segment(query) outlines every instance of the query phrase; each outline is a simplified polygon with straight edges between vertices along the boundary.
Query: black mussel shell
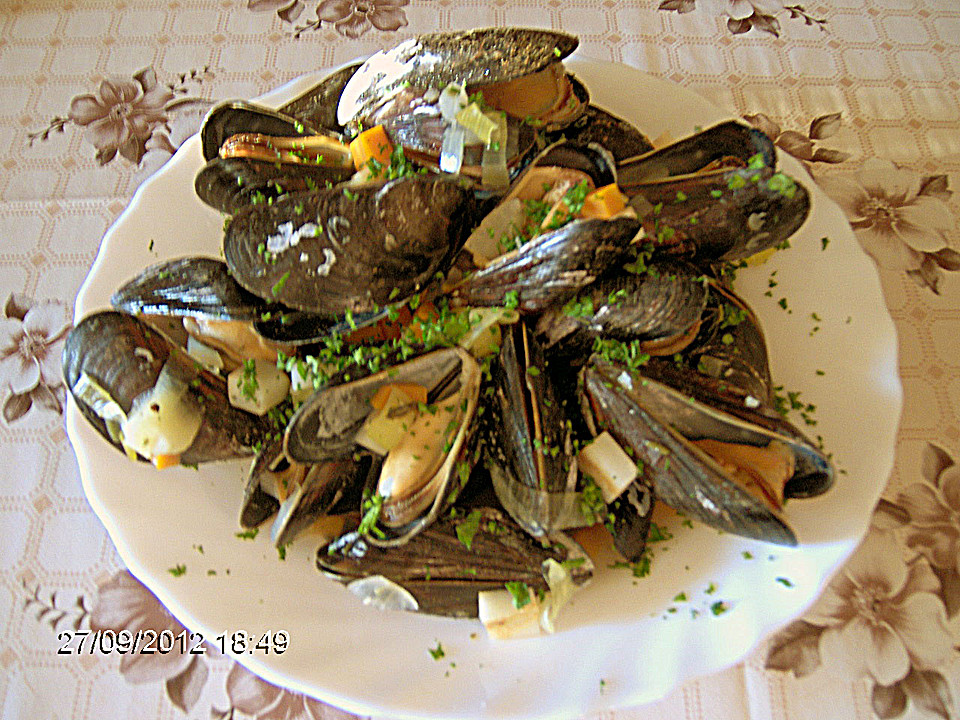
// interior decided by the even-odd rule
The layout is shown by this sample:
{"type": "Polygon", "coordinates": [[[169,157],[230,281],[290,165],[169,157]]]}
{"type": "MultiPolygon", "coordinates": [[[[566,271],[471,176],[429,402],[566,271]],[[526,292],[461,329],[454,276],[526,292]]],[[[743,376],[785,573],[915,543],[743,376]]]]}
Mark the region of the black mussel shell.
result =
{"type": "Polygon", "coordinates": [[[289,196],[269,206],[258,205],[239,212],[231,221],[224,237],[224,255],[231,272],[241,285],[262,298],[313,313],[341,316],[345,313],[376,312],[394,300],[402,300],[426,286],[437,273],[447,271],[471,226],[475,211],[475,195],[449,178],[417,175],[380,184],[325,190],[289,196]]]}
{"type": "Polygon", "coordinates": [[[112,401],[125,413],[129,413],[135,398],[154,387],[164,367],[187,386],[189,395],[204,418],[191,446],[181,454],[181,463],[187,465],[203,462],[248,456],[276,429],[268,417],[259,417],[233,407],[229,402],[225,379],[206,370],[164,336],[132,316],[112,311],[103,311],[85,317],[68,334],[63,353],[63,373],[66,384],[84,416],[106,440],[123,452],[123,447],[108,425],[83,395],[78,393],[82,378],[88,378],[106,393],[106,397],[98,397],[97,401],[112,401]]]}
{"type": "MultiPolygon", "coordinates": [[[[532,592],[549,590],[540,566],[549,558],[561,563],[571,557],[571,550],[559,543],[545,546],[520,529],[510,518],[492,507],[448,513],[401,548],[384,549],[371,545],[354,533],[319,549],[317,553],[317,566],[324,573],[345,584],[361,578],[380,575],[399,585],[414,596],[419,612],[460,617],[477,617],[477,593],[486,590],[502,590],[506,582],[525,582],[532,592]],[[463,540],[467,526],[472,534],[468,543],[463,540]]],[[[592,573],[587,562],[572,569],[574,583],[583,584],[592,573]]]]}

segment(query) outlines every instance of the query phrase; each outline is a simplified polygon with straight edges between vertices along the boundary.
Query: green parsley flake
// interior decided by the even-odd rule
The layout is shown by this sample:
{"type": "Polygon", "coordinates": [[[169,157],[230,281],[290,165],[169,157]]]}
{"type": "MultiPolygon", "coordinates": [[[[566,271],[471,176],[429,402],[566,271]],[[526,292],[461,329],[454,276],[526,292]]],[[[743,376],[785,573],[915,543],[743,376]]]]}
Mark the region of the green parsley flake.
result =
{"type": "Polygon", "coordinates": [[[468,550],[472,549],[472,543],[479,528],[482,512],[480,509],[475,509],[462,521],[455,526],[456,534],[458,539],[468,550]]]}
{"type": "Polygon", "coordinates": [[[713,615],[718,616],[726,612],[730,609],[729,604],[724,601],[720,600],[713,603],[710,607],[711,611],[713,615]]]}
{"type": "Polygon", "coordinates": [[[271,288],[271,295],[276,298],[282,291],[286,283],[290,276],[290,271],[287,271],[281,276],[271,288]]]}
{"type": "Polygon", "coordinates": [[[794,587],[794,583],[789,579],[785,577],[776,577],[776,581],[785,587],[790,588],[794,587]]]}
{"type": "Polygon", "coordinates": [[[252,540],[256,538],[259,532],[259,528],[256,527],[249,530],[244,531],[235,533],[235,537],[246,540],[252,540]]]}
{"type": "Polygon", "coordinates": [[[173,567],[168,569],[168,571],[171,575],[175,577],[179,577],[183,576],[186,572],[186,566],[182,564],[178,564],[173,567]]]}
{"type": "Polygon", "coordinates": [[[378,493],[375,493],[363,501],[362,509],[364,513],[357,530],[361,535],[371,533],[383,538],[383,532],[376,525],[380,515],[382,508],[384,497],[378,493]]]}
{"type": "Polygon", "coordinates": [[[506,581],[505,586],[506,590],[511,594],[514,607],[519,610],[531,602],[531,597],[529,585],[521,581],[506,581]]]}
{"type": "Polygon", "coordinates": [[[434,660],[439,660],[445,656],[445,652],[441,643],[438,641],[435,648],[428,649],[429,653],[434,660]]]}

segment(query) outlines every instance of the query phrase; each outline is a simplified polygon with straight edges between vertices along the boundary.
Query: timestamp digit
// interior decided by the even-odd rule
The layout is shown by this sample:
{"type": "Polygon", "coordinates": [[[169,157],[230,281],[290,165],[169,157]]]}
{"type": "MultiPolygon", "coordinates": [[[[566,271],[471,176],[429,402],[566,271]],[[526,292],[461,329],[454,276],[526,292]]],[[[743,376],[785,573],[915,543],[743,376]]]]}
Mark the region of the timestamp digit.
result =
{"type": "Polygon", "coordinates": [[[273,635],[273,648],[276,655],[283,654],[287,649],[289,642],[289,634],[285,631],[276,631],[273,635]]]}
{"type": "Polygon", "coordinates": [[[244,654],[247,650],[248,639],[246,633],[242,631],[236,631],[231,636],[231,649],[234,654],[244,654]]]}
{"type": "Polygon", "coordinates": [[[206,650],[204,646],[204,636],[200,633],[190,633],[189,638],[192,643],[189,652],[191,654],[195,654],[202,655],[206,654],[206,650]]]}
{"type": "Polygon", "coordinates": [[[156,631],[148,628],[149,629],[144,630],[142,635],[143,643],[140,648],[139,653],[144,655],[149,654],[156,654],[156,644],[158,636],[156,631]]]}
{"type": "Polygon", "coordinates": [[[98,631],[99,636],[98,641],[98,649],[101,654],[108,655],[113,653],[117,646],[117,639],[116,632],[111,629],[102,630],[102,632],[98,631]]]}
{"type": "Polygon", "coordinates": [[[123,654],[127,654],[131,650],[133,642],[133,635],[129,630],[124,629],[117,633],[116,646],[118,653],[123,654]]]}

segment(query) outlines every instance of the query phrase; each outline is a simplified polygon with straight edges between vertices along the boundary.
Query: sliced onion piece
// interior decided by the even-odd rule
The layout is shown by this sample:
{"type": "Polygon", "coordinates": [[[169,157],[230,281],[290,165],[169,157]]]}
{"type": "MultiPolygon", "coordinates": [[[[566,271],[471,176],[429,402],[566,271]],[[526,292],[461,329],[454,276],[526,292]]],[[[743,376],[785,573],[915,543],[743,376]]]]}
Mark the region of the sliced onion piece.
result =
{"type": "Polygon", "coordinates": [[[499,639],[510,639],[535,637],[540,635],[540,623],[539,619],[541,608],[535,593],[531,593],[530,601],[519,609],[515,607],[512,594],[506,590],[491,590],[478,592],[478,616],[491,638],[499,639]]]}
{"type": "Polygon", "coordinates": [[[185,382],[173,378],[165,365],[153,388],[143,393],[133,400],[130,412],[120,426],[124,446],[149,460],[162,456],[179,455],[189,448],[198,432],[203,420],[202,412],[188,393],[189,388],[185,382]]]}
{"type": "Polygon", "coordinates": [[[485,145],[481,163],[481,184],[484,189],[497,192],[506,191],[510,184],[506,150],[507,142],[507,122],[505,112],[491,112],[486,115],[496,125],[490,135],[489,140],[485,145]]]}

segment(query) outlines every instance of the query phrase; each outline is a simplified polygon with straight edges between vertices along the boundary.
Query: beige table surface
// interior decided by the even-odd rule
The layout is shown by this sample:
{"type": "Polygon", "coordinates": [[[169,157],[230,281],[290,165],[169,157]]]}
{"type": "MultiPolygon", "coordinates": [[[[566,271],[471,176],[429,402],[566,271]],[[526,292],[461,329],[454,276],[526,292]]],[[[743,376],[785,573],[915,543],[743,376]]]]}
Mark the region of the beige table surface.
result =
{"type": "Polygon", "coordinates": [[[223,656],[193,663],[181,655],[57,657],[57,633],[76,628],[176,628],[163,607],[129,574],[83,494],[76,461],[64,429],[59,354],[73,315],[73,300],[106,231],[144,180],[196,129],[204,111],[219,98],[258,95],[306,72],[344,62],[422,32],[508,24],[550,27],[578,34],[583,56],[621,62],[692,89],[733,116],[744,116],[774,138],[781,149],[805,161],[817,184],[843,208],[863,248],[876,262],[890,314],[898,329],[904,405],[893,470],[866,540],[809,614],[757,648],[743,664],[676,688],[655,705],[606,711],[607,718],[769,719],[960,717],[960,470],[960,242],[954,186],[960,181],[960,5],[954,0],[840,0],[798,5],[789,0],[491,0],[0,0],[0,406],[0,706],[4,718],[260,718],[264,720],[344,717],[344,712],[268,685],[223,656]]]}

